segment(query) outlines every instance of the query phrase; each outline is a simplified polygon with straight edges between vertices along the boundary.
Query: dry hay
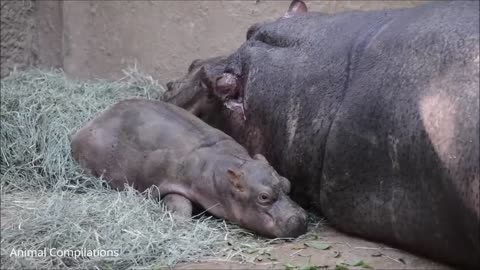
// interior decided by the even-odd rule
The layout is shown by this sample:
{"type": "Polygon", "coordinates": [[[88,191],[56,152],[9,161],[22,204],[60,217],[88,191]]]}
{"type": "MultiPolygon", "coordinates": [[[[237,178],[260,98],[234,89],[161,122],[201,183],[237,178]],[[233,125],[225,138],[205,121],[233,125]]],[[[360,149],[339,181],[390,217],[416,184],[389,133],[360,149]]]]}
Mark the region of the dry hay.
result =
{"type": "Polygon", "coordinates": [[[117,81],[76,81],[67,79],[62,72],[35,70],[13,74],[1,81],[1,146],[0,161],[2,226],[1,231],[1,263],[3,269],[61,268],[76,269],[94,268],[109,269],[126,269],[140,266],[157,268],[174,265],[180,262],[192,262],[207,258],[216,258],[221,260],[252,261],[251,250],[267,247],[272,241],[252,234],[233,224],[203,215],[188,221],[175,219],[160,202],[148,199],[131,188],[121,192],[110,190],[102,180],[85,176],[70,155],[69,138],[83,123],[114,102],[130,97],[140,97],[150,99],[162,99],[163,87],[150,77],[141,74],[134,69],[125,71],[126,77],[117,81]],[[20,251],[32,250],[37,252],[36,257],[23,257],[11,256],[14,248],[16,253],[20,251]],[[87,257],[75,255],[85,255],[87,251],[100,253],[101,249],[103,254],[87,257]],[[53,252],[54,256],[40,256],[42,251],[53,252]],[[76,250],[78,254],[67,254],[76,250]]]}

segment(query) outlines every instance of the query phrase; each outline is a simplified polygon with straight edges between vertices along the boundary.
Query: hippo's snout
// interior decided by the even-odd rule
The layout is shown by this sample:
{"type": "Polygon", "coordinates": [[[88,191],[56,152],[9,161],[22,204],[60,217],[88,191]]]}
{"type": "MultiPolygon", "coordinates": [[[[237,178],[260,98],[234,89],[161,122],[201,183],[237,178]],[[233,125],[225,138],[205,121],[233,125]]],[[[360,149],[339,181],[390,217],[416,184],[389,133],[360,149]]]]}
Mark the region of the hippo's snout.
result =
{"type": "Polygon", "coordinates": [[[307,219],[306,214],[302,214],[290,216],[285,223],[284,228],[282,235],[276,236],[279,237],[295,238],[306,233],[307,231],[307,219]]]}

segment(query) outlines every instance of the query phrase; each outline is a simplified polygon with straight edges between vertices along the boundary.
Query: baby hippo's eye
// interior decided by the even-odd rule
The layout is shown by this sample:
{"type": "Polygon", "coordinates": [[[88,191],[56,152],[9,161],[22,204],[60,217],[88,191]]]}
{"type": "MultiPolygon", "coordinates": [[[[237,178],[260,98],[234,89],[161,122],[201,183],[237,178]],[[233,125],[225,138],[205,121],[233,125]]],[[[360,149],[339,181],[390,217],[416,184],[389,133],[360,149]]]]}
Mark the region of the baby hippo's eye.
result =
{"type": "Polygon", "coordinates": [[[269,194],[266,192],[260,192],[258,196],[258,202],[263,205],[268,204],[271,202],[271,198],[270,194],[269,194]]]}

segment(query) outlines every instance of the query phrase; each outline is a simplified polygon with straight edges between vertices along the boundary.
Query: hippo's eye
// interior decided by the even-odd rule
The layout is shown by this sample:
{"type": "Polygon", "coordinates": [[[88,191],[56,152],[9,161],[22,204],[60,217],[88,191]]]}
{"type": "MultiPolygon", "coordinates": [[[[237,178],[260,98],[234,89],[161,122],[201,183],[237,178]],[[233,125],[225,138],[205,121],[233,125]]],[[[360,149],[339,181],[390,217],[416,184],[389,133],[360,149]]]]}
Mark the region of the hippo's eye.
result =
{"type": "Polygon", "coordinates": [[[259,193],[258,197],[258,201],[259,203],[264,205],[270,203],[271,201],[271,197],[268,193],[264,192],[260,192],[262,193],[259,193]]]}

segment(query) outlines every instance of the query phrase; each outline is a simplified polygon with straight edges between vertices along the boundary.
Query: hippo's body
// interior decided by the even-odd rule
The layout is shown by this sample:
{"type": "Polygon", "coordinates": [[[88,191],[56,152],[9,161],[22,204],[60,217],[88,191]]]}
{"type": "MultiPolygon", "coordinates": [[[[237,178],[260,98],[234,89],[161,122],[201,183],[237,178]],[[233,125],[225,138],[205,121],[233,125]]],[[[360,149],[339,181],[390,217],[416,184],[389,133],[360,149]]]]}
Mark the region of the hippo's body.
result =
{"type": "Polygon", "coordinates": [[[251,158],[246,150],[226,134],[209,126],[193,115],[178,107],[159,101],[136,99],[120,101],[95,117],[77,132],[71,141],[72,155],[77,162],[95,176],[103,176],[113,188],[122,189],[126,183],[141,191],[154,186],[169,208],[187,215],[191,215],[191,201],[214,215],[237,223],[260,234],[272,237],[294,237],[306,232],[306,212],[286,196],[291,186],[288,180],[278,175],[261,154],[251,158]]]}
{"type": "MultiPolygon", "coordinates": [[[[451,264],[480,269],[479,126],[479,2],[454,1],[425,4],[414,8],[376,11],[353,11],[331,15],[308,12],[252,26],[248,31],[247,39],[237,51],[225,59],[214,58],[203,65],[223,66],[226,75],[216,74],[209,79],[221,83],[223,92],[225,81],[222,76],[236,76],[233,94],[240,90],[246,121],[240,116],[240,112],[220,105],[210,106],[200,114],[216,117],[207,120],[237,140],[253,154],[262,153],[276,170],[292,181],[292,198],[305,207],[310,206],[320,212],[338,229],[370,239],[396,245],[451,264]]],[[[192,101],[178,101],[170,95],[185,90],[182,83],[172,82],[169,86],[169,101],[187,109],[191,108],[192,101]]],[[[215,99],[216,90],[204,88],[204,94],[215,99]]]]}

